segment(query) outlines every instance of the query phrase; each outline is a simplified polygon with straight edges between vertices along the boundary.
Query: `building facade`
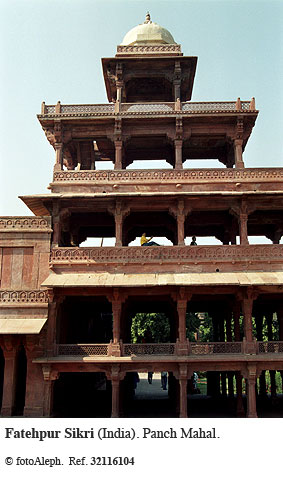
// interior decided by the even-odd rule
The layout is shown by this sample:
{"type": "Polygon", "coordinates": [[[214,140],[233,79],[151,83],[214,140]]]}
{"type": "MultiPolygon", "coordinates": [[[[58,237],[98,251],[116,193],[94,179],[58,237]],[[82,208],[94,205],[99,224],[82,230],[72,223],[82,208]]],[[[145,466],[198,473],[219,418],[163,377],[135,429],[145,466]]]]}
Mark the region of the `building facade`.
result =
{"type": "Polygon", "coordinates": [[[170,33],[146,16],[145,22],[128,32],[114,57],[101,59],[109,104],[96,105],[42,105],[39,122],[55,152],[53,178],[48,195],[21,196],[34,217],[1,217],[0,360],[1,415],[47,416],[68,414],[83,415],[88,404],[88,416],[126,416],[136,373],[168,371],[169,375],[169,395],[175,416],[189,417],[188,383],[194,371],[206,372],[210,395],[229,395],[235,401],[235,415],[257,416],[257,399],[266,393],[265,371],[270,371],[271,395],[276,396],[275,371],[283,371],[283,246],[279,243],[283,233],[283,168],[245,168],[243,153],[258,115],[254,100],[226,102],[190,102],[198,58],[184,56],[170,33]],[[169,324],[169,339],[156,342],[149,334],[144,342],[134,344],[131,331],[133,318],[139,313],[163,313],[169,324]],[[208,315],[212,321],[212,341],[188,340],[186,320],[189,312],[208,315]],[[144,233],[167,239],[173,245],[133,246],[128,245],[144,233]],[[195,159],[215,159],[223,163],[223,169],[193,169],[195,159]],[[169,168],[131,169],[133,161],[167,161],[169,168]],[[212,236],[221,241],[219,245],[187,245],[186,239],[212,236]],[[115,246],[86,247],[86,238],[114,238],[115,246]],[[271,244],[249,244],[250,236],[266,236],[271,244]],[[95,169],[109,161],[114,169],[95,169]],[[246,403],[244,407],[242,394],[244,382],[246,403]],[[189,169],[184,167],[185,160],[190,160],[189,169]],[[98,401],[103,390],[103,402],[98,401]]]}

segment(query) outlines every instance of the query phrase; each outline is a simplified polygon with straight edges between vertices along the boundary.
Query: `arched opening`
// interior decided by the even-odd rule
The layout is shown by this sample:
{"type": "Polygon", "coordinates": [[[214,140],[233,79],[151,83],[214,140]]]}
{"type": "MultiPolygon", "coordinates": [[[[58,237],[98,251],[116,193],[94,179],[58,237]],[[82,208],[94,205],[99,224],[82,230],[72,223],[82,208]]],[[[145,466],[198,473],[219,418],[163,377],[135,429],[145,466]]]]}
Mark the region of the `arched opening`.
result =
{"type": "Polygon", "coordinates": [[[22,416],[24,411],[25,402],[26,384],[27,365],[27,361],[25,349],[22,344],[17,351],[15,369],[15,392],[13,410],[13,416],[22,416]]]}

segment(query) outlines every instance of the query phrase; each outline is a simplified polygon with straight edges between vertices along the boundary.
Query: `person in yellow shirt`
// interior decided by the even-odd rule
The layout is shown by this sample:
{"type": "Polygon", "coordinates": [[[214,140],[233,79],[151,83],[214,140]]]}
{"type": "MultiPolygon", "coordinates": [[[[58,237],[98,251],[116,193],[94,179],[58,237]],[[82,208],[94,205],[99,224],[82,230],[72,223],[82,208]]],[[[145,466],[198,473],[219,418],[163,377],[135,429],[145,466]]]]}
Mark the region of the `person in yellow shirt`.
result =
{"type": "Polygon", "coordinates": [[[141,244],[141,246],[151,246],[153,245],[158,246],[160,245],[154,242],[149,242],[151,241],[153,237],[148,238],[146,237],[146,233],[143,233],[140,240],[141,244]]]}

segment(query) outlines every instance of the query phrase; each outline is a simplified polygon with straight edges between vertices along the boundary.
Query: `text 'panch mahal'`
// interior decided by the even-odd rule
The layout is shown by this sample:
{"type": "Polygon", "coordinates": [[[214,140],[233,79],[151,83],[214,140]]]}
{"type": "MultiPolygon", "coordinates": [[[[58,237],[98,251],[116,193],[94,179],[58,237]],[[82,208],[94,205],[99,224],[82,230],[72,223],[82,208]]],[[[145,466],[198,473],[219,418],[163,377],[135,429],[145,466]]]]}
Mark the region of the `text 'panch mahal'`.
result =
{"type": "MultiPolygon", "coordinates": [[[[198,58],[184,55],[168,30],[153,22],[148,13],[145,22],[130,30],[118,46],[115,57],[101,59],[108,103],[92,105],[42,105],[38,120],[55,152],[55,164],[49,194],[20,196],[34,216],[0,218],[1,239],[0,256],[0,403],[2,416],[46,416],[131,417],[147,415],[139,406],[137,391],[139,376],[167,372],[168,388],[164,395],[166,409],[150,410],[148,416],[190,417],[198,397],[201,416],[210,416],[211,404],[216,405],[216,415],[257,417],[265,404],[283,414],[281,375],[283,371],[283,245],[279,243],[283,233],[283,168],[245,168],[243,154],[258,115],[254,101],[192,102],[191,98],[198,58]],[[223,168],[193,168],[195,160],[213,160],[222,162],[223,168]],[[145,321],[145,333],[132,334],[137,315],[145,321]],[[146,324],[151,317],[159,318],[158,334],[146,324]],[[250,236],[264,236],[270,243],[250,244],[250,236]],[[214,238],[212,245],[200,244],[204,237],[214,238]],[[88,238],[100,243],[95,247],[86,244],[88,238]],[[148,161],[155,162],[155,169],[146,169],[148,161]],[[202,381],[206,384],[206,393],[198,390],[202,381]],[[140,161],[138,170],[130,167],[134,161],[140,161]],[[198,373],[198,384],[194,383],[194,372],[198,373]],[[168,167],[160,167],[160,161],[166,162],[168,167]],[[113,245],[104,245],[110,237],[113,245]]],[[[149,376],[145,381],[148,390],[152,387],[149,376]]]]}

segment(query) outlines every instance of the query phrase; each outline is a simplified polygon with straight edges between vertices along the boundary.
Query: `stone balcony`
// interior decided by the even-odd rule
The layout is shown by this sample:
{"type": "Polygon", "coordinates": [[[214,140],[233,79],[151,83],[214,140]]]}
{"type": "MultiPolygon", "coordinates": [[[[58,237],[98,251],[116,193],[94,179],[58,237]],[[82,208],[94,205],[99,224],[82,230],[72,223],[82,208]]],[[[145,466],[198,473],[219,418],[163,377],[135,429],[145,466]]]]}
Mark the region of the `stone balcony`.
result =
{"type": "MultiPolygon", "coordinates": [[[[52,249],[50,256],[50,266],[55,272],[66,271],[73,273],[83,271],[93,272],[137,273],[137,265],[139,266],[138,273],[153,273],[176,272],[176,266],[179,273],[222,273],[229,272],[230,274],[251,271],[256,273],[282,271],[283,261],[283,245],[263,244],[252,245],[170,246],[130,247],[76,247],[68,248],[60,247],[52,249]]],[[[200,283],[202,278],[200,275],[200,283]]]]}
{"type": "Polygon", "coordinates": [[[66,105],[56,104],[58,105],[46,105],[43,101],[41,113],[38,117],[39,119],[44,118],[88,117],[103,116],[113,116],[118,114],[124,116],[133,116],[143,114],[151,114],[158,115],[182,113],[182,115],[197,113],[216,113],[255,112],[255,105],[253,99],[250,101],[206,102],[165,102],[137,103],[105,104],[66,105]]]}
{"type": "MultiPolygon", "coordinates": [[[[282,361],[283,347],[283,341],[256,342],[252,342],[253,348],[247,348],[247,344],[244,340],[243,342],[189,342],[188,347],[187,356],[194,357],[208,357],[222,355],[242,355],[244,354],[265,355],[271,354],[280,355],[282,361]]],[[[151,357],[160,356],[179,356],[177,343],[130,344],[121,344],[121,357],[129,357],[133,358],[143,356],[151,357]]],[[[65,357],[88,357],[103,356],[107,357],[112,356],[112,343],[108,344],[57,344],[55,348],[55,355],[65,357]]]]}
{"type": "Polygon", "coordinates": [[[210,192],[230,192],[237,193],[246,192],[257,193],[282,191],[283,177],[283,168],[274,168],[212,169],[184,169],[180,170],[170,169],[107,170],[91,170],[55,171],[53,175],[53,182],[49,185],[52,193],[89,194],[93,193],[102,195],[109,194],[143,195],[164,193],[171,194],[201,193],[210,192]]]}

